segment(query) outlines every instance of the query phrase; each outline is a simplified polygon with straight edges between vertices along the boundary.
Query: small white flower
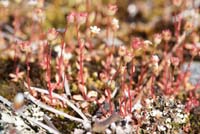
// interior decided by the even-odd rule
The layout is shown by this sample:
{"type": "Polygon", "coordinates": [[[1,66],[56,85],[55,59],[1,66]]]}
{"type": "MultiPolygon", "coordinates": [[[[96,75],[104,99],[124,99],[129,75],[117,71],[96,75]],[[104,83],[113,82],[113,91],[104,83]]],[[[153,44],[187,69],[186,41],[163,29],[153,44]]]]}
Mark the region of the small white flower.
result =
{"type": "Polygon", "coordinates": [[[101,29],[96,26],[90,26],[90,31],[94,34],[98,34],[99,33],[101,29]]]}
{"type": "Polygon", "coordinates": [[[130,4],[127,9],[127,10],[131,17],[134,17],[138,12],[138,10],[135,4],[130,4]]]}
{"type": "Polygon", "coordinates": [[[112,20],[112,25],[114,29],[119,29],[119,20],[115,18],[112,20]]]}

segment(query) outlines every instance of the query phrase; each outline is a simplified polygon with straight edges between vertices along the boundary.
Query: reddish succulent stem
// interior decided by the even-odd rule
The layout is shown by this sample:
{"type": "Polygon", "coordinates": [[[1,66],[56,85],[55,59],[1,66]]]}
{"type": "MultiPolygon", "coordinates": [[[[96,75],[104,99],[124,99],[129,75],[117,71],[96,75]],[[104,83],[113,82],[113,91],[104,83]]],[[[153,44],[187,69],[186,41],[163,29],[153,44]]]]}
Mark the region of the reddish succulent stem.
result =
{"type": "Polygon", "coordinates": [[[146,67],[142,66],[140,77],[140,79],[139,79],[136,87],[138,88],[142,83],[143,78],[147,70],[146,68],[148,67],[144,66],[146,67]]]}
{"type": "Polygon", "coordinates": [[[131,112],[132,108],[132,100],[131,91],[130,91],[133,84],[133,77],[134,73],[132,68],[133,68],[134,65],[132,65],[130,79],[130,83],[128,89],[128,94],[130,103],[129,104],[129,112],[131,112]]]}
{"type": "Polygon", "coordinates": [[[79,25],[77,24],[76,23],[77,37],[79,48],[79,68],[80,66],[79,71],[79,79],[81,80],[78,80],[80,85],[82,86],[79,86],[81,92],[84,98],[87,100],[87,96],[85,91],[84,90],[85,83],[84,80],[84,71],[83,73],[84,66],[83,68],[84,64],[83,61],[84,63],[84,54],[83,56],[84,48],[84,42],[81,42],[79,35],[79,25]]]}
{"type": "Polygon", "coordinates": [[[106,88],[108,89],[106,89],[108,94],[107,99],[108,102],[110,107],[109,112],[112,113],[113,112],[113,108],[111,98],[111,93],[110,89],[106,88]]]}
{"type": "Polygon", "coordinates": [[[168,42],[165,42],[164,47],[164,57],[166,57],[168,49],[168,42]]]}
{"type": "MultiPolygon", "coordinates": [[[[51,50],[49,50],[49,51],[46,56],[47,56],[47,73],[46,71],[47,75],[47,84],[49,92],[50,99],[52,100],[52,94],[53,90],[52,92],[53,88],[52,90],[51,79],[51,50]]],[[[48,45],[47,43],[47,47],[48,49],[48,45]]]]}
{"type": "Polygon", "coordinates": [[[30,56],[30,51],[29,53],[28,51],[26,60],[27,72],[27,79],[26,77],[27,80],[28,88],[31,94],[32,94],[32,91],[30,87],[30,67],[28,59],[30,56]]]}
{"type": "Polygon", "coordinates": [[[84,85],[83,72],[83,48],[84,47],[80,46],[80,58],[79,56],[80,60],[79,58],[80,64],[79,62],[80,68],[80,72],[79,72],[81,84],[84,85]]]}
{"type": "Polygon", "coordinates": [[[154,97],[154,87],[155,75],[153,74],[152,73],[151,80],[152,78],[151,83],[151,96],[154,97]]]}
{"type": "Polygon", "coordinates": [[[169,90],[167,89],[168,87],[168,75],[169,71],[168,70],[168,66],[166,64],[168,63],[165,63],[164,76],[164,91],[165,91],[169,90]]]}
{"type": "Polygon", "coordinates": [[[83,74],[83,47],[84,49],[83,44],[81,44],[79,36],[79,27],[77,23],[76,25],[77,37],[79,48],[79,63],[80,69],[79,69],[80,83],[84,85],[83,74]]]}

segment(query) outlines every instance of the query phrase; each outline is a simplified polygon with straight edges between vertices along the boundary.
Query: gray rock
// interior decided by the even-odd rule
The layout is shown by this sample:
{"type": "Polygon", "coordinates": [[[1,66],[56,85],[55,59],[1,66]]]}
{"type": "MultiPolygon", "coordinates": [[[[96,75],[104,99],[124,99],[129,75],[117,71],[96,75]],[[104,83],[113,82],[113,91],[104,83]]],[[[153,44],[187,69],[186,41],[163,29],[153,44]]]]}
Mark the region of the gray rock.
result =
{"type": "MultiPolygon", "coordinates": [[[[200,79],[200,62],[192,62],[190,66],[189,71],[191,72],[191,76],[189,80],[192,84],[197,84],[200,79]]],[[[183,71],[186,71],[187,67],[189,63],[184,63],[182,67],[183,71]]]]}

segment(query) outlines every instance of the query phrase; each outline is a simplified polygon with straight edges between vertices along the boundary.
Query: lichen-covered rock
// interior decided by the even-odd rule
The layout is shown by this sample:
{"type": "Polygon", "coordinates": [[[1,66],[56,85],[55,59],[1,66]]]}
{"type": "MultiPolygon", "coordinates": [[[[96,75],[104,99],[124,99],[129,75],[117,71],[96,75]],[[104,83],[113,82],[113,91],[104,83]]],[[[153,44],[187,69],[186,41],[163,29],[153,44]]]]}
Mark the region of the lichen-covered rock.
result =
{"type": "Polygon", "coordinates": [[[2,134],[9,134],[14,133],[19,134],[17,133],[24,134],[34,134],[36,133],[41,134],[45,134],[48,132],[42,128],[41,127],[34,124],[28,120],[18,114],[18,112],[19,112],[26,116],[29,116],[35,120],[40,121],[44,119],[42,119],[43,115],[42,112],[36,106],[30,105],[26,107],[22,110],[17,112],[12,109],[12,106],[10,102],[4,99],[2,100],[3,97],[1,97],[0,100],[0,129],[1,127],[0,132],[2,134]]]}

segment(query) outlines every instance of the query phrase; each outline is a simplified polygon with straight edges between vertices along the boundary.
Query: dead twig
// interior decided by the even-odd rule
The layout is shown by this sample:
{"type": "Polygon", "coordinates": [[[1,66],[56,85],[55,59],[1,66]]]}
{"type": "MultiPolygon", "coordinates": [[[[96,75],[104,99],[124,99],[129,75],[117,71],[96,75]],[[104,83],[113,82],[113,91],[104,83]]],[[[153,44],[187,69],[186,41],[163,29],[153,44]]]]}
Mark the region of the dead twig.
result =
{"type": "Polygon", "coordinates": [[[53,113],[54,113],[69,119],[69,120],[76,121],[82,123],[86,122],[85,121],[79,118],[74,117],[65,113],[61,111],[57,110],[54,108],[43,103],[34,97],[28,92],[25,92],[24,94],[27,99],[30,100],[38,106],[53,113]]]}
{"type": "MultiPolygon", "coordinates": [[[[52,95],[56,98],[60,99],[61,100],[65,103],[80,115],[84,120],[84,121],[89,122],[89,121],[86,116],[82,113],[82,111],[75,106],[67,97],[63,97],[55,93],[52,93],[52,95]]],[[[49,94],[48,90],[46,90],[39,88],[34,87],[30,87],[32,91],[33,90],[38,91],[38,92],[46,94],[49,94]]],[[[26,87],[29,85],[25,84],[26,87]]]]}

